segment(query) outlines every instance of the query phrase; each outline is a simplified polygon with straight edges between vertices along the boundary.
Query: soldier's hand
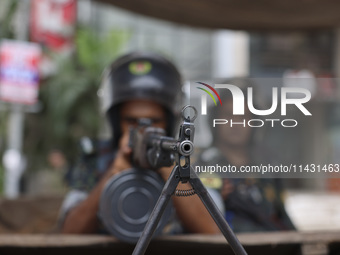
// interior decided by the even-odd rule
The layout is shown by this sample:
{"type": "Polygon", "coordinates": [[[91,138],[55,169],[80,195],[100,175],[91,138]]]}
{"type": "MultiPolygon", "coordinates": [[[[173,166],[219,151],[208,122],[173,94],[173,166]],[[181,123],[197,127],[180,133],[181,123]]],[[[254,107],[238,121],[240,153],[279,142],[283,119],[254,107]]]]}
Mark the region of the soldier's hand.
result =
{"type": "Polygon", "coordinates": [[[221,195],[224,201],[225,200],[228,198],[229,194],[233,192],[234,188],[234,186],[232,182],[228,179],[223,179],[223,185],[221,191],[221,195]]]}
{"type": "Polygon", "coordinates": [[[169,177],[170,174],[173,169],[174,166],[169,166],[171,167],[163,167],[157,170],[159,174],[160,174],[164,181],[166,181],[169,177]]]}

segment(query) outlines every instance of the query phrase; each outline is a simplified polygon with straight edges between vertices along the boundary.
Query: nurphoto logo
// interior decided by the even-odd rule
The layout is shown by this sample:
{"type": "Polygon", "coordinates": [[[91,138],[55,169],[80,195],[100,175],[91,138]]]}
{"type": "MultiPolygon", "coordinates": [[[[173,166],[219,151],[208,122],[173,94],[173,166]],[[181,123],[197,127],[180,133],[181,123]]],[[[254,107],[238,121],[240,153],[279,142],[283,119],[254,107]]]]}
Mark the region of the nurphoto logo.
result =
{"type": "MultiPolygon", "coordinates": [[[[254,105],[253,87],[247,87],[247,100],[245,100],[244,92],[237,86],[229,84],[215,84],[214,88],[212,86],[202,82],[196,82],[202,85],[209,89],[198,87],[197,88],[205,92],[201,96],[201,115],[207,115],[207,94],[211,97],[216,107],[218,105],[214,95],[216,96],[222,107],[223,103],[220,96],[226,88],[231,93],[233,101],[233,115],[240,116],[245,115],[245,106],[247,106],[250,112],[255,116],[268,116],[274,113],[277,109],[279,105],[279,97],[280,99],[280,111],[281,116],[287,116],[287,105],[294,105],[306,116],[311,116],[312,114],[308,111],[304,105],[306,103],[311,99],[311,92],[305,88],[291,87],[284,87],[280,88],[280,97],[278,92],[279,88],[275,87],[272,88],[272,101],[271,106],[267,109],[256,109],[254,105]],[[302,95],[298,98],[291,98],[291,95],[297,95],[295,94],[302,95]],[[216,89],[223,89],[219,95],[216,89]]],[[[236,122],[231,119],[213,119],[212,124],[214,128],[217,125],[223,125],[228,124],[232,127],[234,125],[241,125],[245,127],[247,125],[251,127],[261,127],[268,123],[273,127],[278,122],[284,127],[295,127],[299,123],[294,119],[280,119],[261,118],[257,119],[252,119],[248,120],[244,119],[240,122],[236,122]]]]}

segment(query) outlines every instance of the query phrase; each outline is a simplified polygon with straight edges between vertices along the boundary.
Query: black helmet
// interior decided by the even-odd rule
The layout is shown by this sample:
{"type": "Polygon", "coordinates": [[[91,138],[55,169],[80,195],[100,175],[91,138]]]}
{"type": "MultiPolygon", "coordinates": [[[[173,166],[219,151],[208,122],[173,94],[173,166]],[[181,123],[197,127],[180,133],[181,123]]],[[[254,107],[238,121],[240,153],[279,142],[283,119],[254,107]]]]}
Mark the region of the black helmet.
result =
{"type": "Polygon", "coordinates": [[[104,72],[104,76],[102,82],[102,97],[103,95],[102,109],[106,114],[110,122],[114,137],[114,144],[116,146],[121,135],[119,120],[119,105],[130,100],[137,99],[148,99],[156,102],[163,106],[166,111],[168,119],[167,134],[172,135],[175,123],[181,106],[182,96],[182,84],[181,77],[177,69],[171,62],[159,55],[153,53],[135,52],[123,56],[119,58],[104,72]]]}

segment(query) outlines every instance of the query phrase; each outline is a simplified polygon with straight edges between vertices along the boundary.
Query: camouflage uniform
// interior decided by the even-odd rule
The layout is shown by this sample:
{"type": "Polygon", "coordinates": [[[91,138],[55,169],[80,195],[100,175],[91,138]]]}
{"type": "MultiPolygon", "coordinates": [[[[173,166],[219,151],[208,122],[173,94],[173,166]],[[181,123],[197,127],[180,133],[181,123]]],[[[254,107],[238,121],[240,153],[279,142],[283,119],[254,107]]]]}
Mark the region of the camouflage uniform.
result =
{"type": "MultiPolygon", "coordinates": [[[[88,194],[98,182],[109,167],[115,156],[115,152],[118,148],[123,132],[121,124],[123,119],[120,111],[122,104],[135,100],[147,100],[158,104],[163,108],[166,121],[166,134],[170,136],[173,134],[179,113],[178,106],[181,104],[183,96],[181,75],[173,63],[161,56],[154,53],[144,52],[133,52],[120,57],[113,62],[103,73],[101,81],[101,86],[98,94],[100,98],[100,108],[102,113],[106,115],[112,134],[111,144],[99,143],[97,153],[83,156],[71,174],[72,177],[70,181],[73,188],[64,201],[61,211],[61,222],[64,218],[68,211],[87,198],[88,194]]],[[[125,122],[134,121],[134,118],[125,122]]]]}
{"type": "MultiPolygon", "coordinates": [[[[282,197],[282,189],[280,179],[256,178],[258,179],[242,178],[229,178],[228,180],[233,184],[234,189],[223,202],[223,207],[225,217],[232,229],[236,232],[248,232],[290,230],[295,229],[284,208],[282,197]]],[[[200,156],[196,165],[229,165],[228,159],[223,156],[216,148],[212,148],[203,152],[200,156]]],[[[212,177],[207,178],[203,174],[199,174],[203,182],[210,190],[220,193],[223,183],[222,177],[216,174],[212,177]],[[212,180],[210,178],[216,178],[218,179],[212,180]]],[[[256,164],[255,158],[260,159],[253,154],[251,161],[256,164]]],[[[213,198],[218,203],[221,198],[216,198],[216,194],[213,198]]]]}
{"type": "MultiPolygon", "coordinates": [[[[96,185],[108,169],[113,161],[116,153],[112,148],[112,141],[96,141],[94,153],[91,154],[87,154],[83,152],[76,166],[71,171],[69,174],[69,178],[68,182],[71,189],[65,198],[60,212],[59,221],[59,225],[62,225],[67,213],[81,202],[86,199],[90,192],[96,185]]],[[[177,234],[184,233],[185,229],[181,225],[176,215],[172,215],[167,226],[163,230],[163,234],[177,234]]],[[[109,234],[104,226],[100,226],[97,233],[109,234]]]]}
{"type": "Polygon", "coordinates": [[[94,151],[89,154],[82,151],[81,155],[75,167],[69,170],[70,172],[67,174],[68,178],[67,182],[69,182],[70,190],[66,196],[63,203],[60,211],[59,220],[59,224],[60,226],[63,222],[67,213],[81,202],[86,199],[89,193],[95,186],[107,170],[113,161],[115,156],[115,152],[112,148],[112,141],[96,141],[94,145],[94,151]]]}

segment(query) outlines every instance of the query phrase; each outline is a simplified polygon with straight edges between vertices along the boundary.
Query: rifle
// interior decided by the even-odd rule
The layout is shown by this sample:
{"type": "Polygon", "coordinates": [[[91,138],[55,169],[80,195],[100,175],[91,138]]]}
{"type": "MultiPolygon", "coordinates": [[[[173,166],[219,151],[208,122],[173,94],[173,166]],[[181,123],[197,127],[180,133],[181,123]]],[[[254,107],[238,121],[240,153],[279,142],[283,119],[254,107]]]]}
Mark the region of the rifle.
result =
{"type": "Polygon", "coordinates": [[[171,166],[175,161],[175,165],[169,177],[142,233],[133,252],[133,255],[142,255],[144,254],[170,199],[172,195],[184,196],[197,194],[229,243],[235,254],[240,255],[245,255],[247,254],[237,238],[232,231],[221,213],[204,186],[190,165],[190,156],[194,150],[194,146],[193,141],[195,128],[193,123],[197,116],[197,111],[194,107],[187,105],[182,110],[182,115],[183,121],[180,126],[178,139],[166,137],[162,131],[155,128],[151,128],[146,125],[140,125],[140,127],[131,131],[131,146],[133,150],[132,160],[138,167],[149,167],[153,169],[163,166],[171,166]],[[175,191],[179,182],[185,183],[188,182],[192,185],[192,190],[184,191],[175,191]],[[192,118],[184,116],[186,109],[192,109],[195,115],[192,118]]]}
{"type": "Polygon", "coordinates": [[[138,127],[130,129],[130,136],[129,145],[132,149],[132,161],[134,166],[138,168],[155,170],[164,167],[172,166],[174,162],[182,157],[186,158],[186,163],[189,163],[189,156],[193,153],[194,149],[193,139],[194,137],[194,126],[190,124],[184,128],[182,123],[179,139],[166,136],[164,129],[149,126],[153,123],[150,119],[140,119],[138,127]]]}

